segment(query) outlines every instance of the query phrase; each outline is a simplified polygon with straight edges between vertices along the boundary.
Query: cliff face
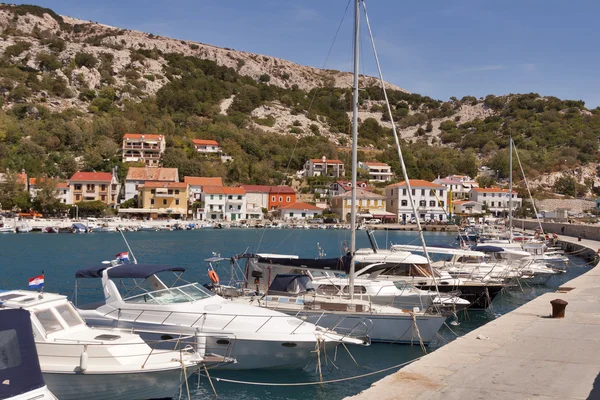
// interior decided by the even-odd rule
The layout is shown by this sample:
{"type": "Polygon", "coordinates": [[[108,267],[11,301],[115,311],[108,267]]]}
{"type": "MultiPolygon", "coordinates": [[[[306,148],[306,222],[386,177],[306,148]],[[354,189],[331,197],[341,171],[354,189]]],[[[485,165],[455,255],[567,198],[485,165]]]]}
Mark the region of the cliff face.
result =
{"type": "MultiPolygon", "coordinates": [[[[305,91],[317,87],[351,87],[352,74],[337,71],[325,70],[300,65],[286,60],[189,41],[173,39],[138,31],[123,29],[55,14],[50,10],[32,6],[16,6],[2,5],[0,9],[0,29],[3,33],[0,43],[0,51],[11,65],[20,65],[31,70],[36,70],[65,82],[67,92],[57,96],[50,92],[33,93],[24,100],[38,101],[43,96],[51,109],[57,111],[72,107],[83,110],[87,109],[87,104],[79,99],[79,95],[86,90],[99,90],[108,84],[117,89],[124,98],[138,99],[155,93],[169,81],[165,76],[166,61],[163,54],[174,53],[215,61],[218,65],[234,68],[239,74],[258,80],[268,80],[268,84],[286,88],[297,87],[305,91]],[[96,61],[85,62],[76,58],[81,52],[93,56],[96,61]],[[47,59],[57,60],[59,64],[48,65],[47,59]]],[[[361,77],[363,86],[375,84],[376,80],[371,77],[361,77]]],[[[398,87],[388,84],[391,89],[406,91],[398,87]]]]}

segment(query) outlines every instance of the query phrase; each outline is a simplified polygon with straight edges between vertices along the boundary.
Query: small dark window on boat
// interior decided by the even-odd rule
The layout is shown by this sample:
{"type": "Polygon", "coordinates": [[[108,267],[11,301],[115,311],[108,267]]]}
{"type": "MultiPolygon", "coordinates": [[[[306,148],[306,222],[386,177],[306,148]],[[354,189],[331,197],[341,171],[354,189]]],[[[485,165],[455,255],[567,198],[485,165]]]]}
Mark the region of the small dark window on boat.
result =
{"type": "Polygon", "coordinates": [[[215,342],[218,344],[224,345],[228,345],[230,343],[229,340],[223,339],[219,339],[215,342]]]}
{"type": "Polygon", "coordinates": [[[170,335],[163,335],[159,338],[162,340],[171,340],[174,338],[170,335]]]}
{"type": "Polygon", "coordinates": [[[288,347],[290,348],[292,347],[296,347],[297,345],[296,343],[290,342],[286,342],[282,343],[283,348],[284,347],[288,347]]]}
{"type": "Polygon", "coordinates": [[[109,341],[116,340],[120,338],[120,336],[116,335],[107,334],[103,334],[98,336],[97,336],[93,339],[98,340],[104,340],[109,341]]]}

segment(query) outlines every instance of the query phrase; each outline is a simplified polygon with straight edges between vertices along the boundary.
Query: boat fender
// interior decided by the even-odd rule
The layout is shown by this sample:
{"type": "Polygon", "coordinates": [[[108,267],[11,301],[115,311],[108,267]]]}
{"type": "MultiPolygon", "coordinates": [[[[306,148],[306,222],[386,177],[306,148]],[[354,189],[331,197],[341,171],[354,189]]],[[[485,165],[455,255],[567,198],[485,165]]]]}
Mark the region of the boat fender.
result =
{"type": "Polygon", "coordinates": [[[208,272],[208,276],[213,283],[217,283],[219,282],[219,278],[217,274],[214,270],[209,270],[208,272]]]}
{"type": "Polygon", "coordinates": [[[87,344],[84,348],[84,351],[81,353],[80,358],[80,370],[83,371],[87,370],[88,366],[88,362],[89,356],[87,352],[87,344]]]}

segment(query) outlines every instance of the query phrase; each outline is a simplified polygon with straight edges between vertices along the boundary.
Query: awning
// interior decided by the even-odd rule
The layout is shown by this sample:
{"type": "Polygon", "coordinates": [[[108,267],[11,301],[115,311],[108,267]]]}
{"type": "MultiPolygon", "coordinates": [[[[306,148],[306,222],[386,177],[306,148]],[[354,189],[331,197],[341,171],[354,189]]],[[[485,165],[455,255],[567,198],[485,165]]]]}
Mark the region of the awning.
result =
{"type": "Polygon", "coordinates": [[[362,218],[373,218],[373,214],[369,213],[360,213],[362,214],[358,214],[357,217],[362,218]]]}
{"type": "Polygon", "coordinates": [[[79,270],[76,273],[76,278],[101,278],[104,270],[108,269],[108,278],[147,278],[152,275],[165,271],[180,272],[184,272],[186,268],[180,267],[175,267],[166,265],[144,264],[125,264],[112,267],[114,266],[106,265],[95,266],[79,270]]]}

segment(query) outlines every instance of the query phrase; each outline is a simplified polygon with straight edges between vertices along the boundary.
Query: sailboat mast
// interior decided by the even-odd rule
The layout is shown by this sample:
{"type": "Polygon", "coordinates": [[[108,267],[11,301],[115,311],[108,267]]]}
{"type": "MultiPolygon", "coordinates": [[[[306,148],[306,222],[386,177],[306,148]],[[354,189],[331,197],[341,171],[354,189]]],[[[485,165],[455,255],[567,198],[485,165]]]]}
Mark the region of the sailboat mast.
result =
{"type": "MultiPolygon", "coordinates": [[[[357,214],[356,209],[357,201],[356,197],[357,175],[357,148],[358,126],[358,106],[359,94],[358,90],[359,58],[359,49],[360,9],[360,0],[354,0],[354,47],[353,92],[352,108],[353,106],[352,125],[352,165],[351,210],[351,238],[350,249],[351,255],[353,258],[356,250],[356,220],[357,214]]],[[[354,274],[355,272],[354,259],[352,259],[350,268],[349,289],[350,299],[353,299],[354,291],[354,274]]]]}
{"type": "Polygon", "coordinates": [[[513,242],[513,221],[512,208],[513,200],[512,202],[513,195],[512,197],[513,185],[513,140],[511,135],[510,138],[510,144],[509,149],[510,147],[509,164],[509,199],[508,203],[509,211],[509,242],[513,242]]]}

